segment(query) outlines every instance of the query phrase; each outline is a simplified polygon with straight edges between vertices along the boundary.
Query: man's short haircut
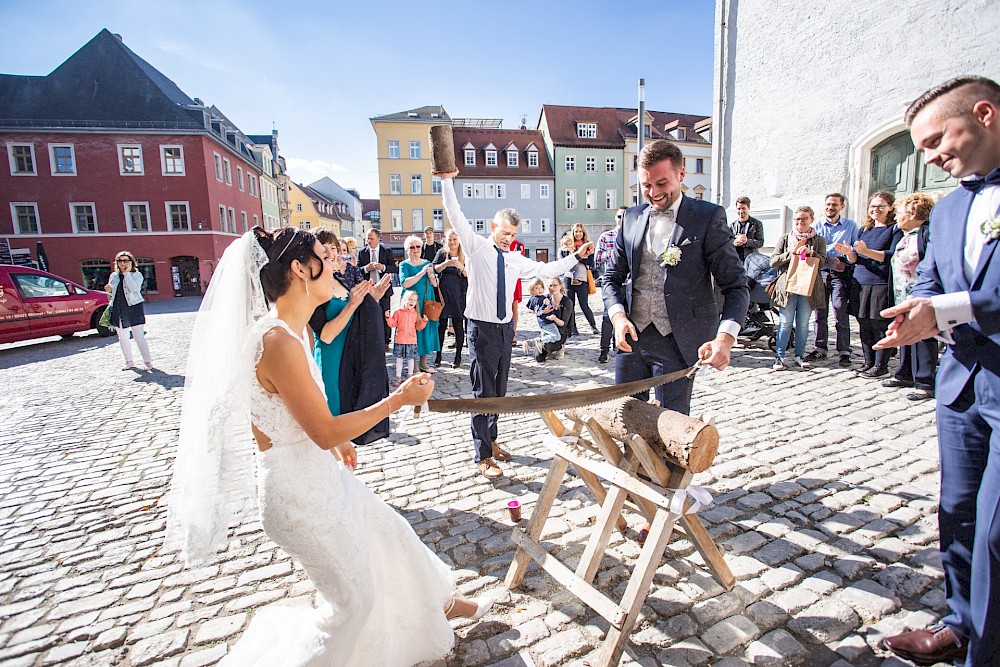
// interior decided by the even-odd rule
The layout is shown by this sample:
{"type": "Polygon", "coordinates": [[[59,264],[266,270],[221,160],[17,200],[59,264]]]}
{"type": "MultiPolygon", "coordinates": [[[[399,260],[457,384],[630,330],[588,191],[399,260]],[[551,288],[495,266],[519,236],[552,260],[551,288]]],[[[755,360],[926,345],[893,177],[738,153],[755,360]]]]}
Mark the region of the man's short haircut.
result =
{"type": "Polygon", "coordinates": [[[966,75],[953,78],[928,90],[911,103],[904,115],[904,121],[907,126],[911,125],[916,115],[930,104],[942,97],[956,91],[938,111],[938,115],[948,118],[962,115],[971,112],[973,106],[980,100],[986,100],[1000,108],[1000,85],[990,79],[980,76],[966,75]]]}
{"type": "Polygon", "coordinates": [[[618,207],[618,211],[625,211],[629,208],[628,207],[623,205],[618,207]]]}
{"type": "Polygon", "coordinates": [[[667,140],[655,140],[650,143],[645,145],[640,153],[638,160],[638,166],[644,169],[648,169],[654,165],[665,160],[669,160],[677,170],[684,166],[684,159],[683,154],[679,147],[667,140]]]}
{"type": "Polygon", "coordinates": [[[749,207],[751,205],[751,201],[748,197],[744,196],[743,196],[736,198],[736,203],[737,205],[741,204],[745,205],[749,207]]]}
{"type": "Polygon", "coordinates": [[[320,228],[315,233],[316,239],[323,245],[334,243],[332,244],[339,244],[339,240],[336,234],[330,228],[320,228]]]}
{"type": "Polygon", "coordinates": [[[368,231],[375,233],[380,240],[382,236],[380,229],[373,227],[368,231]]]}
{"type": "Polygon", "coordinates": [[[802,213],[807,213],[811,218],[815,220],[815,214],[812,208],[804,205],[805,206],[800,206],[795,209],[795,214],[802,213]]]}
{"type": "Polygon", "coordinates": [[[427,232],[432,232],[434,231],[434,227],[432,226],[426,226],[423,231],[426,235],[427,232]]]}
{"type": "Polygon", "coordinates": [[[925,221],[929,220],[930,213],[935,204],[934,198],[924,193],[911,193],[906,195],[897,201],[897,207],[910,214],[916,219],[921,221],[925,221]]]}
{"type": "Polygon", "coordinates": [[[506,223],[510,224],[515,227],[519,227],[521,221],[521,217],[514,208],[505,208],[500,210],[496,213],[492,222],[498,225],[506,223]]]}
{"type": "Polygon", "coordinates": [[[824,202],[828,198],[833,197],[838,198],[842,206],[846,203],[846,198],[842,193],[836,192],[835,192],[824,195],[824,202]]]}

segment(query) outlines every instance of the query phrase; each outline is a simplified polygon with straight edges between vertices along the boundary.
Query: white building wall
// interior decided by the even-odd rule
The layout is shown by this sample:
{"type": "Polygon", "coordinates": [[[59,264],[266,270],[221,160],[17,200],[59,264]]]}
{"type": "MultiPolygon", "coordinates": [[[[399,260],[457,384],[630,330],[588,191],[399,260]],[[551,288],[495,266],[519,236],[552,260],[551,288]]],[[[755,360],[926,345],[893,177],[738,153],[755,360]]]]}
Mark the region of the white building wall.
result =
{"type": "MultiPolygon", "coordinates": [[[[1000,7],[995,0],[869,0],[833,0],[799,3],[764,0],[716,0],[716,35],[713,191],[716,202],[728,207],[734,218],[733,201],[741,194],[751,197],[753,210],[809,205],[818,210],[827,192],[838,191],[848,195],[848,217],[857,218],[858,201],[867,195],[870,148],[903,129],[902,115],[909,103],[928,88],[960,74],[977,74],[1000,80],[1000,7]]],[[[766,238],[767,246],[778,239],[766,238]]]]}

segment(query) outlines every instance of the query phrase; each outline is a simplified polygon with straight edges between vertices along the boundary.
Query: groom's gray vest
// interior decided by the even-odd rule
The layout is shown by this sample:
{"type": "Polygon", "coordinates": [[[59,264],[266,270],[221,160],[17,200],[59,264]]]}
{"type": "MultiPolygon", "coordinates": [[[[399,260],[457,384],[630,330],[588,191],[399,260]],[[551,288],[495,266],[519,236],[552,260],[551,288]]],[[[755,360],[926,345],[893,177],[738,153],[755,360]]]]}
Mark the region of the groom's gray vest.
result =
{"type": "Polygon", "coordinates": [[[666,310],[664,295],[664,270],[660,265],[661,259],[646,247],[649,244],[643,243],[639,274],[633,276],[630,316],[638,331],[642,332],[651,322],[661,335],[665,336],[671,333],[672,329],[666,310]]]}

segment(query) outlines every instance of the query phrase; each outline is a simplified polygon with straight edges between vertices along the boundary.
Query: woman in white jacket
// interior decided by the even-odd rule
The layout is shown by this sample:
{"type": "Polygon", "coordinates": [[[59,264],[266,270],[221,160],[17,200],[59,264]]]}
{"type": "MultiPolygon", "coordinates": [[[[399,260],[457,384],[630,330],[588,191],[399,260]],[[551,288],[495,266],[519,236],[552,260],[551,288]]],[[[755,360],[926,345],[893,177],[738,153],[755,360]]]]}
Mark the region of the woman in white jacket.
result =
{"type": "Polygon", "coordinates": [[[129,332],[137,344],[146,369],[152,370],[153,365],[144,332],[145,323],[142,292],[143,276],[138,270],[134,256],[129,251],[120,251],[115,258],[115,268],[104,290],[110,295],[111,326],[116,329],[120,345],[125,358],[125,370],[134,368],[131,345],[129,341],[129,332]]]}

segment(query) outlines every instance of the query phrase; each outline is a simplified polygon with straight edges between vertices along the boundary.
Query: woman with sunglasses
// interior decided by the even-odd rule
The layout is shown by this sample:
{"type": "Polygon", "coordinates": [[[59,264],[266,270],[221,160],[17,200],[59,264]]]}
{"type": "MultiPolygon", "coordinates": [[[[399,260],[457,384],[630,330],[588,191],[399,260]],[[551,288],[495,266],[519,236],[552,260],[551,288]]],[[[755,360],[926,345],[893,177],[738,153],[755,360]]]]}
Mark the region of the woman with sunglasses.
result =
{"type": "Polygon", "coordinates": [[[132,349],[129,337],[134,339],[142,357],[146,370],[153,370],[153,365],[144,331],[145,320],[144,315],[142,288],[144,280],[142,273],[138,269],[134,256],[129,251],[120,251],[115,258],[115,269],[109,277],[109,281],[104,290],[110,295],[111,325],[116,331],[125,360],[124,370],[134,369],[135,365],[133,361],[132,349]]]}
{"type": "Polygon", "coordinates": [[[194,324],[168,515],[167,548],[179,548],[184,561],[192,566],[226,547],[229,524],[245,519],[239,508],[257,512],[265,535],[299,564],[316,590],[318,604],[278,604],[257,610],[245,631],[220,664],[241,667],[328,665],[408,667],[445,658],[455,641],[448,618],[480,618],[493,601],[458,598],[449,568],[422,543],[405,519],[353,475],[359,460],[350,440],[405,405],[422,405],[435,386],[426,374],[415,375],[385,399],[365,409],[334,416],[326,406],[321,375],[309,349],[307,326],[314,309],[334,297],[333,265],[314,236],[293,228],[272,236],[258,227],[230,245],[218,267],[194,324]],[[257,504],[246,497],[256,487],[257,504]]]}
{"type": "Polygon", "coordinates": [[[890,349],[874,350],[873,345],[884,337],[890,320],[883,318],[880,313],[894,304],[890,290],[891,262],[896,246],[903,234],[896,224],[894,207],[895,197],[890,191],[878,191],[871,197],[865,219],[861,222],[862,228],[859,239],[850,247],[842,243],[835,244],[837,251],[845,255],[850,263],[855,265],[854,278],[860,286],[859,312],[857,316],[864,359],[864,365],[857,370],[859,377],[872,379],[887,377],[890,349]]]}
{"type": "MultiPolygon", "coordinates": [[[[404,246],[407,258],[399,264],[399,277],[403,291],[414,291],[418,297],[418,312],[423,313],[425,300],[436,300],[435,289],[439,284],[432,262],[421,258],[422,240],[413,234],[405,239],[404,246]]],[[[435,372],[427,363],[427,354],[437,354],[441,349],[438,332],[439,323],[431,319],[424,328],[417,332],[417,345],[419,357],[419,370],[426,373],[435,372]]]]}

